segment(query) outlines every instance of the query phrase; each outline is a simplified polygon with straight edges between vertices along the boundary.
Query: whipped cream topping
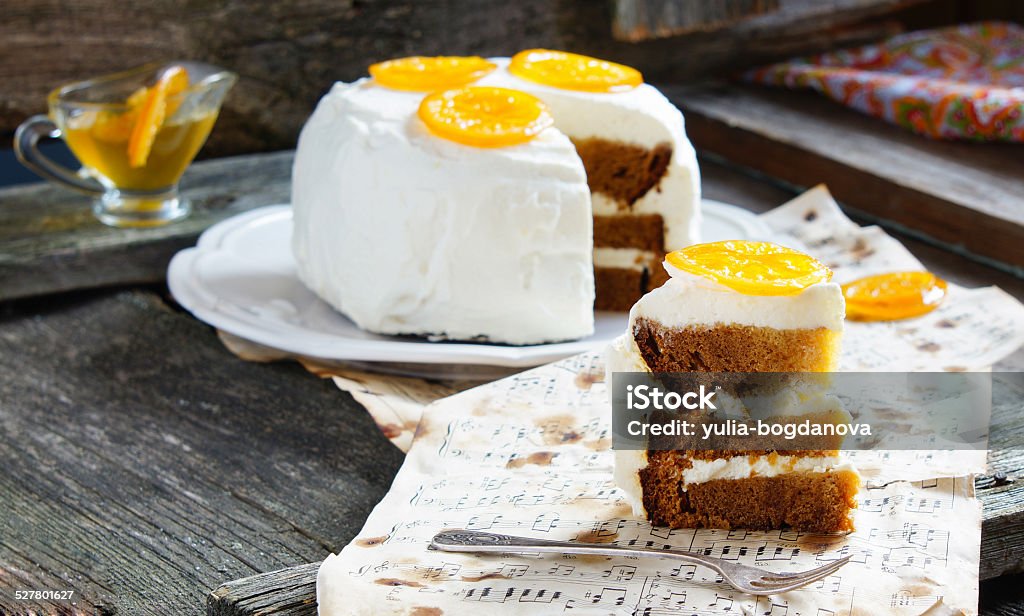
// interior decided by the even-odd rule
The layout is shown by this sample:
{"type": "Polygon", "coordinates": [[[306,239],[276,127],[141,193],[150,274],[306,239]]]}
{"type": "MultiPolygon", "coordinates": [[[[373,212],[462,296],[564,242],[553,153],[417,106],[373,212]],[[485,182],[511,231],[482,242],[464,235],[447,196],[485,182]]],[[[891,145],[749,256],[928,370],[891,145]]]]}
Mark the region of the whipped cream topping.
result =
{"type": "Polygon", "coordinates": [[[621,269],[642,270],[654,263],[662,255],[657,255],[653,252],[635,248],[623,248],[595,247],[594,252],[594,262],[595,266],[621,269]]]}
{"type": "Polygon", "coordinates": [[[745,295],[706,278],[685,273],[671,268],[672,277],[662,286],[645,295],[633,307],[630,314],[630,331],[637,318],[647,318],[658,322],[667,327],[683,327],[695,325],[732,324],[788,329],[814,329],[823,327],[835,331],[842,331],[845,314],[845,303],[840,286],[833,282],[824,282],[811,285],[798,294],[779,296],[745,295]]]}
{"type": "Polygon", "coordinates": [[[547,128],[529,143],[501,148],[475,148],[432,136],[415,114],[423,94],[390,90],[365,79],[349,84],[336,84],[319,104],[300,135],[293,171],[293,248],[299,276],[309,288],[364,329],[385,334],[427,334],[454,339],[484,338],[497,342],[524,344],[580,338],[593,332],[592,218],[585,172],[570,140],[561,132],[547,128]]]}

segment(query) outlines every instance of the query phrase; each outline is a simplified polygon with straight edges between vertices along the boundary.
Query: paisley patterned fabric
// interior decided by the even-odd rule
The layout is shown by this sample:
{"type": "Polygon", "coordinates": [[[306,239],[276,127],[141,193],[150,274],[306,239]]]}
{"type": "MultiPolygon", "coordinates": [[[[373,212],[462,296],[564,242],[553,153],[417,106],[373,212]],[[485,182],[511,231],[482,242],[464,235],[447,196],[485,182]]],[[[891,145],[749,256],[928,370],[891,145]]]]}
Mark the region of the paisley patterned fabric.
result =
{"type": "Polygon", "coordinates": [[[747,80],[758,83],[816,90],[845,105],[932,138],[1024,142],[1024,28],[1011,23],[986,22],[901,34],[878,44],[793,60],[752,71],[745,76],[747,80]]]}

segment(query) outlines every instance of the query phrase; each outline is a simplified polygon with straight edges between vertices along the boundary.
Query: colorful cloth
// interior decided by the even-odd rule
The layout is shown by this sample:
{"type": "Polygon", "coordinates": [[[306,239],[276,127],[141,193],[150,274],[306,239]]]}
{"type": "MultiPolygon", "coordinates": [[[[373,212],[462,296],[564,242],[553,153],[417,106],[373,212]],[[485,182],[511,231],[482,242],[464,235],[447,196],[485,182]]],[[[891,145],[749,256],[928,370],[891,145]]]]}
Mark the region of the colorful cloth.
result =
{"type": "Polygon", "coordinates": [[[878,44],[797,59],[752,71],[745,76],[747,80],[762,84],[814,89],[843,104],[932,138],[1024,142],[1024,28],[1011,23],[986,22],[901,34],[878,44]]]}

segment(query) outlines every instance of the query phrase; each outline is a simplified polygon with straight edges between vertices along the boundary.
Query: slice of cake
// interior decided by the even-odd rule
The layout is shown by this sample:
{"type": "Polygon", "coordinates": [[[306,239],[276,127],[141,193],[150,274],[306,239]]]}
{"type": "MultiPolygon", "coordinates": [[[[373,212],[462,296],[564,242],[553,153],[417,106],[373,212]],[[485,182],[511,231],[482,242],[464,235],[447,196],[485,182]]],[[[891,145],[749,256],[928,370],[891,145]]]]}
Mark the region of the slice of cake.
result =
{"type": "MultiPolygon", "coordinates": [[[[645,295],[631,310],[628,332],[611,346],[606,359],[608,372],[643,372],[798,373],[834,371],[837,364],[845,310],[841,288],[832,281],[829,269],[809,256],[774,244],[736,241],[696,245],[667,255],[665,266],[671,278],[661,287],[645,295]]],[[[786,527],[815,533],[852,530],[851,514],[860,477],[834,448],[792,450],[736,448],[727,450],[669,449],[634,451],[616,450],[616,481],[633,500],[637,511],[658,526],[773,529],[786,527]]],[[[789,396],[784,388],[798,386],[782,381],[782,391],[761,399],[758,414],[784,417],[806,415],[824,421],[836,421],[844,412],[823,394],[789,396]]]]}
{"type": "MultiPolygon", "coordinates": [[[[643,293],[665,281],[659,262],[663,252],[695,242],[699,220],[699,178],[694,150],[685,137],[682,114],[631,68],[572,54],[534,50],[508,58],[407,58],[371,66],[372,78],[336,85],[321,101],[300,135],[293,172],[294,250],[299,278],[314,292],[362,328],[376,333],[425,335],[439,338],[529,344],[584,337],[593,331],[593,308],[627,310],[643,293]],[[453,123],[427,126],[420,114],[422,100],[433,92],[466,87],[498,87],[529,94],[541,100],[554,123],[520,141],[452,139],[453,123]]],[[[509,107],[484,108],[464,126],[503,126],[509,107]]]]}

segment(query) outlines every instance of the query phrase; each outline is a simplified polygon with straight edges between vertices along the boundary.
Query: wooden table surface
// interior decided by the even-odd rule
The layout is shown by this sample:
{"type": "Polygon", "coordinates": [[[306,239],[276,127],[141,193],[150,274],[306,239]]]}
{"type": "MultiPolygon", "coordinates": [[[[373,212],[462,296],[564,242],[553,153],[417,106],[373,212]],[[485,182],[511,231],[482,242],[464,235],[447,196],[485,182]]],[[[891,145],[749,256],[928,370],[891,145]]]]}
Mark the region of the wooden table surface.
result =
{"type": "MultiPolygon", "coordinates": [[[[177,307],[160,284],[133,285],[13,300],[0,304],[0,567],[0,614],[57,613],[108,614],[192,614],[204,612],[210,592],[227,581],[318,560],[346,545],[388,487],[403,458],[350,395],[288,363],[262,364],[242,362],[222,347],[213,330],[177,307]],[[15,590],[76,589],[76,612],[58,612],[55,603],[15,601],[15,590]]],[[[792,197],[791,190],[743,174],[718,162],[703,160],[705,196],[762,212],[792,197]]],[[[239,195],[219,195],[203,181],[217,165],[217,173],[240,169],[262,173],[264,204],[287,192],[287,155],[207,163],[192,170],[183,185],[213,200],[213,209],[237,202],[239,195]]],[[[998,285],[1024,300],[1024,281],[912,239],[902,238],[930,270],[966,286],[998,285]]],[[[1007,577],[983,583],[982,602],[987,613],[1024,614],[1023,580],[1007,577]]],[[[116,266],[117,260],[101,250],[100,261],[77,263],[78,270],[106,283],[127,282],[98,269],[116,266]]],[[[28,199],[67,201],[67,196],[45,188],[0,192],[0,203],[28,199]]],[[[150,280],[127,251],[119,254],[134,280],[150,280]]],[[[1002,368],[1024,370],[1024,356],[1019,352],[1002,368]]],[[[246,198],[251,206],[261,203],[258,195],[246,198]]],[[[161,244],[162,251],[188,239],[161,244]]]]}

